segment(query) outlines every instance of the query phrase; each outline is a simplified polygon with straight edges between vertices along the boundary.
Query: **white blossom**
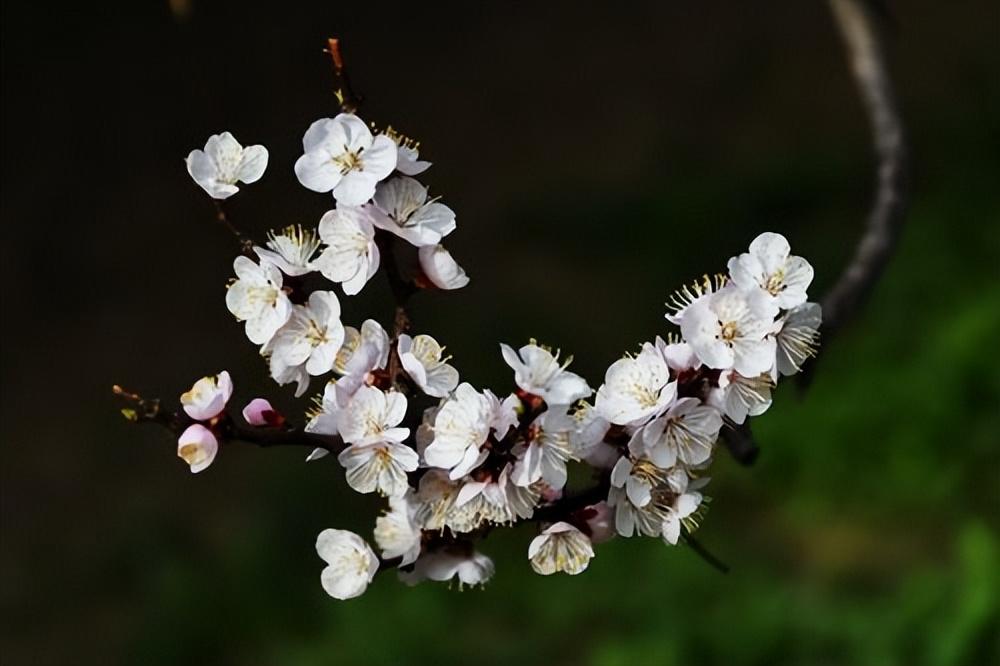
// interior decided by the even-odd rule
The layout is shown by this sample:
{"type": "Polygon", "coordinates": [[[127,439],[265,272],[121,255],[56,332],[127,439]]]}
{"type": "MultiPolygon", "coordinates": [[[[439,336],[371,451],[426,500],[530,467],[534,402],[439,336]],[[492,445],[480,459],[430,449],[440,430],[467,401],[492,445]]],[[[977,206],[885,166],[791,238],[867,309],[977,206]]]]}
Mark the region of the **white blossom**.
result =
{"type": "Polygon", "coordinates": [[[661,537],[663,520],[667,516],[666,508],[676,495],[687,489],[688,475],[682,468],[662,469],[645,459],[632,460],[627,456],[623,456],[612,471],[608,505],[615,509],[615,528],[620,535],[630,537],[636,534],[661,537]]]}
{"type": "Polygon", "coordinates": [[[580,403],[572,415],[574,422],[574,428],[571,434],[573,450],[589,465],[598,469],[611,469],[618,461],[620,453],[617,447],[609,445],[604,441],[611,427],[610,423],[600,415],[593,405],[585,403],[580,403]]]}
{"type": "Polygon", "coordinates": [[[396,168],[399,172],[409,176],[415,176],[427,170],[432,164],[431,162],[419,160],[419,150],[417,146],[400,143],[397,150],[397,163],[396,168]]]}
{"type": "Polygon", "coordinates": [[[318,258],[312,262],[311,266],[333,282],[341,283],[345,293],[351,295],[358,294],[370,278],[376,274],[380,261],[380,255],[375,240],[375,230],[372,224],[372,217],[366,208],[342,205],[324,214],[319,224],[319,234],[326,247],[318,258]]]}
{"type": "Polygon", "coordinates": [[[255,246],[254,251],[262,261],[266,261],[275,265],[285,274],[291,276],[300,276],[312,272],[311,261],[320,244],[316,231],[309,229],[304,229],[299,225],[286,226],[279,234],[272,230],[268,232],[267,249],[255,246]]]}
{"type": "Polygon", "coordinates": [[[684,341],[668,343],[661,338],[657,337],[655,345],[664,358],[669,369],[678,374],[697,369],[702,364],[690,344],[684,341]]]}
{"type": "Polygon", "coordinates": [[[416,519],[426,530],[443,530],[462,486],[460,482],[450,479],[446,471],[437,469],[428,469],[420,479],[415,497],[417,502],[416,519]]]}
{"type": "Polygon", "coordinates": [[[453,395],[445,401],[436,415],[433,427],[434,439],[424,452],[424,458],[429,466],[451,470],[451,478],[456,479],[462,477],[484,461],[488,452],[479,449],[485,443],[490,432],[493,413],[491,402],[466,382],[458,386],[453,395]]]}
{"type": "Polygon", "coordinates": [[[788,311],[776,324],[779,328],[776,334],[777,355],[776,370],[782,375],[792,375],[799,372],[805,360],[815,355],[819,338],[819,329],[822,318],[821,306],[816,303],[806,303],[788,311]]]}
{"type": "Polygon", "coordinates": [[[428,190],[416,180],[407,176],[398,176],[379,184],[373,199],[376,208],[371,220],[375,225],[400,237],[417,247],[432,246],[439,244],[441,240],[456,228],[455,213],[447,206],[434,199],[428,200],[428,190]]]}
{"type": "MultiPolygon", "coordinates": [[[[293,383],[296,383],[295,397],[300,397],[305,394],[310,383],[310,377],[305,364],[289,364],[281,357],[277,357],[271,356],[269,360],[269,367],[272,379],[279,385],[282,386],[293,383]]],[[[269,347],[266,344],[261,353],[267,357],[269,347]]]]}
{"type": "Polygon", "coordinates": [[[590,539],[577,528],[567,522],[558,522],[548,527],[530,542],[527,554],[532,567],[538,574],[549,575],[560,571],[572,575],[582,573],[587,567],[594,554],[590,539]]]}
{"type": "Polygon", "coordinates": [[[419,160],[419,143],[399,133],[390,126],[386,129],[385,134],[397,144],[397,157],[396,170],[403,174],[410,176],[415,176],[427,170],[433,163],[419,160]]]}
{"type": "Polygon", "coordinates": [[[416,516],[420,506],[412,493],[389,498],[389,511],[377,518],[373,534],[376,542],[382,551],[382,557],[386,559],[401,558],[400,566],[405,566],[415,562],[421,551],[421,528],[416,516]]]}
{"type": "Polygon", "coordinates": [[[488,389],[484,389],[483,394],[489,402],[491,414],[490,421],[490,427],[498,441],[503,439],[513,427],[518,425],[523,406],[517,395],[512,393],[502,401],[488,389]]]}
{"type": "Polygon", "coordinates": [[[790,255],[790,247],[788,241],[779,233],[765,232],[751,242],[749,252],[730,259],[728,266],[733,283],[742,290],[762,290],[778,309],[790,309],[805,303],[807,299],[807,289],[812,281],[814,273],[810,264],[803,258],[790,255]]]}
{"type": "Polygon", "coordinates": [[[582,377],[566,370],[572,359],[559,363],[558,352],[554,355],[547,349],[538,345],[533,341],[516,352],[509,345],[500,343],[503,359],[515,371],[515,382],[522,390],[540,397],[550,406],[564,406],[588,397],[592,394],[592,390],[582,377]]]}
{"type": "Polygon", "coordinates": [[[529,430],[529,441],[520,443],[512,452],[518,457],[510,478],[518,486],[528,486],[541,480],[554,489],[562,489],[567,479],[566,461],[577,459],[572,447],[572,434],[576,424],[571,417],[550,408],[536,419],[529,430]]]}
{"type": "Polygon", "coordinates": [[[192,473],[198,473],[210,466],[218,453],[218,442],[212,431],[200,424],[192,424],[183,431],[178,440],[177,455],[189,465],[192,473]]]}
{"type": "Polygon", "coordinates": [[[274,336],[263,350],[271,355],[272,375],[277,364],[278,368],[294,367],[304,365],[309,375],[320,375],[333,370],[335,357],[344,339],[344,328],[340,321],[340,305],[335,293],[331,291],[316,291],[309,295],[308,305],[303,306],[295,305],[291,318],[274,336]]]}
{"type": "Polygon", "coordinates": [[[344,341],[335,359],[334,370],[341,375],[361,378],[378,369],[384,369],[388,362],[390,343],[389,336],[382,326],[375,320],[369,319],[362,323],[360,331],[350,326],[345,327],[345,336],[344,341]]]}
{"type": "Polygon", "coordinates": [[[214,199],[223,200],[238,192],[237,182],[251,184],[260,179],[266,168],[268,160],[268,150],[260,144],[243,148],[230,132],[223,132],[222,134],[212,135],[206,143],[204,150],[192,150],[185,160],[188,172],[195,181],[200,186],[214,199]]]}
{"type": "Polygon", "coordinates": [[[185,413],[193,419],[200,421],[208,421],[219,415],[223,411],[233,392],[233,385],[230,375],[226,370],[214,375],[204,377],[196,381],[190,390],[181,395],[180,402],[185,413]]]}
{"type": "Polygon", "coordinates": [[[729,286],[694,304],[686,310],[681,323],[682,334],[702,362],[711,369],[733,369],[745,376],[754,376],[770,370],[775,360],[775,340],[768,335],[772,326],[773,314],[768,315],[765,307],[752,295],[729,286]]]}
{"type": "Polygon", "coordinates": [[[402,393],[395,391],[385,393],[372,386],[360,386],[353,395],[345,408],[339,411],[337,425],[340,436],[348,443],[360,446],[384,442],[402,443],[409,435],[410,429],[398,426],[405,416],[407,401],[402,393]]]}
{"type": "Polygon", "coordinates": [[[599,414],[609,422],[620,425],[635,424],[649,419],[665,411],[676,396],[676,382],[670,381],[669,369],[664,358],[652,344],[644,343],[641,351],[636,357],[626,357],[615,362],[607,370],[604,383],[598,391],[595,406],[599,414]]]}
{"type": "Polygon", "coordinates": [[[263,262],[259,265],[243,255],[234,260],[234,269],[238,279],[228,287],[226,298],[227,309],[240,321],[245,321],[246,333],[251,342],[260,345],[266,344],[276,332],[280,328],[286,323],[291,315],[293,306],[282,289],[283,279],[280,270],[271,263],[263,262]]]}
{"type": "Polygon", "coordinates": [[[459,379],[458,371],[447,363],[450,357],[442,358],[444,349],[433,337],[426,335],[418,335],[412,338],[405,333],[399,335],[397,346],[400,361],[404,369],[422,391],[429,396],[441,398],[445,397],[458,385],[459,379]]]}
{"type": "Polygon", "coordinates": [[[495,569],[493,562],[489,557],[475,551],[468,553],[456,553],[445,551],[437,551],[423,555],[416,560],[413,570],[408,572],[400,572],[399,579],[410,586],[425,580],[444,582],[458,578],[459,587],[483,585],[493,576],[495,569]]]}
{"type": "Polygon", "coordinates": [[[772,402],[771,392],[775,384],[769,374],[763,374],[753,377],[745,377],[734,371],[724,372],[720,375],[718,388],[712,391],[709,396],[709,401],[735,423],[742,424],[748,416],[757,416],[767,411],[772,402]]]}
{"type": "Polygon", "coordinates": [[[683,398],[676,401],[666,413],[642,428],[630,444],[630,450],[633,455],[646,457],[657,466],[663,468],[670,468],[679,460],[686,465],[697,465],[709,459],[723,422],[719,410],[694,398],[683,398]]]}
{"type": "Polygon", "coordinates": [[[375,192],[376,184],[388,176],[396,168],[397,150],[395,142],[385,135],[374,136],[363,121],[353,114],[342,113],[332,119],[320,119],[313,123],[304,135],[303,142],[304,154],[296,161],[294,170],[301,184],[311,190],[322,193],[332,191],[334,197],[339,203],[350,206],[359,206],[371,199],[375,192]]]}
{"type": "Polygon", "coordinates": [[[479,480],[469,479],[464,482],[446,519],[445,523],[452,531],[460,533],[472,531],[484,523],[501,524],[511,524],[517,520],[531,517],[540,497],[540,491],[534,486],[525,487],[514,484],[510,478],[511,466],[507,464],[496,478],[490,477],[479,480]]]}
{"type": "Polygon", "coordinates": [[[717,274],[712,276],[706,275],[689,285],[684,285],[674,293],[666,304],[668,309],[665,319],[676,325],[680,325],[686,310],[695,303],[703,300],[713,293],[721,290],[729,281],[728,276],[717,274]]]}
{"type": "MultiPolygon", "coordinates": [[[[309,413],[310,418],[305,427],[305,432],[328,435],[339,435],[338,421],[341,412],[345,409],[358,389],[365,385],[363,376],[345,376],[338,379],[333,379],[327,382],[322,395],[320,399],[313,398],[318,406],[309,413]]],[[[325,452],[312,459],[317,459],[329,452],[325,452]]]]}
{"type": "Polygon", "coordinates": [[[702,495],[697,492],[691,492],[678,495],[671,506],[665,508],[665,514],[662,524],[662,537],[669,545],[676,545],[680,537],[682,524],[692,515],[696,512],[702,501],[702,495]]]}
{"type": "Polygon", "coordinates": [[[359,596],[364,593],[379,567],[379,560],[368,544],[359,536],[349,531],[334,529],[325,529],[318,536],[316,544],[317,553],[327,564],[321,574],[321,583],[325,591],[333,598],[344,600],[359,596]]]}
{"type": "Polygon", "coordinates": [[[461,288],[469,284],[469,279],[464,270],[455,261],[448,250],[441,245],[419,247],[418,258],[422,271],[429,281],[436,287],[443,290],[452,290],[461,288]]]}
{"type": "Polygon", "coordinates": [[[410,447],[394,441],[382,441],[369,444],[348,446],[338,456],[338,460],[345,469],[348,485],[357,492],[364,494],[376,491],[385,496],[394,497],[404,494],[408,489],[407,473],[417,469],[419,462],[418,454],[410,447]]]}
{"type": "Polygon", "coordinates": [[[406,492],[408,485],[406,473],[417,469],[419,461],[416,451],[402,443],[409,435],[410,429],[397,426],[405,416],[407,402],[405,396],[395,391],[384,393],[373,386],[361,386],[354,393],[346,405],[337,411],[337,429],[344,441],[351,445],[339,454],[338,461],[345,467],[348,484],[356,491],[362,493],[378,492],[388,496],[397,496],[406,492]]]}

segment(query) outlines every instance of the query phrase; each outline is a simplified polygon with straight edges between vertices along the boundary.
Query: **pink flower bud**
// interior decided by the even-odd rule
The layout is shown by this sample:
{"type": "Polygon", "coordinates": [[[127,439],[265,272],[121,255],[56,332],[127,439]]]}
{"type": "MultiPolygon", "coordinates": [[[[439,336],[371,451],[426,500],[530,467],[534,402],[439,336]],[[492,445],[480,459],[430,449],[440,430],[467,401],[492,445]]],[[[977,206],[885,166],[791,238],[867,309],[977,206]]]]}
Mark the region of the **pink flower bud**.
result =
{"type": "Polygon", "coordinates": [[[248,403],[244,408],[242,412],[244,418],[251,426],[265,426],[276,427],[282,425],[286,419],[282,415],[273,408],[269,401],[263,398],[255,398],[248,403]]]}
{"type": "Polygon", "coordinates": [[[193,424],[184,431],[178,439],[177,455],[189,465],[192,473],[197,473],[207,468],[214,460],[218,451],[218,442],[212,431],[200,424],[193,424]]]}
{"type": "Polygon", "coordinates": [[[224,409],[233,392],[233,384],[228,371],[222,371],[218,375],[208,376],[198,380],[189,391],[182,394],[180,401],[185,412],[193,419],[200,421],[208,421],[219,415],[224,409]]]}

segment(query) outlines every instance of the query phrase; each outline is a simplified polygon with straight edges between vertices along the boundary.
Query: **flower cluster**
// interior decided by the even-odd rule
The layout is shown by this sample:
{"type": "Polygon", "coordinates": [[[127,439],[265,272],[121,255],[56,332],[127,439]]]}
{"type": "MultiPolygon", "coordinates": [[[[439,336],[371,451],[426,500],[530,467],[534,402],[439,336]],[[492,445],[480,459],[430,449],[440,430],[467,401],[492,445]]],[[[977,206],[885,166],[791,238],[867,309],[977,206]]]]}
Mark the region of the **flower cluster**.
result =
{"type": "MultiPolygon", "coordinates": [[[[327,594],[341,600],[361,595],[380,568],[396,567],[403,582],[454,581],[460,586],[482,584],[494,574],[493,561],[476,550],[476,542],[496,527],[531,521],[539,526],[526,551],[531,567],[540,574],[580,574],[595,555],[594,546],[613,537],[652,536],[674,545],[696,528],[707,501],[704,492],[721,430],[767,411],[778,378],[797,372],[817,348],[820,308],[806,299],[813,272],[807,261],[791,254],[784,236],[765,232],[728,264],[728,273],[702,279],[672,296],[665,319],[677,327],[611,364],[596,391],[569,367],[571,359],[533,340],[518,348],[501,343],[500,356],[513,373],[510,388],[499,393],[463,382],[442,345],[431,335],[411,333],[405,316],[388,330],[371,318],[356,328],[341,321],[341,299],[358,294],[386,261],[397,262],[400,249],[412,247],[420,269],[402,276],[396,262],[385,273],[408,290],[461,288],[469,278],[440,243],[456,229],[456,214],[414,177],[429,169],[416,144],[390,128],[378,133],[351,112],[313,122],[303,137],[303,153],[293,166],[297,179],[312,192],[332,193],[334,204],[313,227],[291,226],[271,232],[266,242],[236,259],[225,303],[266,361],[270,375],[279,385],[296,384],[296,398],[307,393],[315,377],[326,381],[302,427],[295,429],[262,398],[251,400],[241,413],[248,429],[300,436],[315,446],[308,462],[334,452],[350,489],[386,497],[387,509],[374,523],[375,550],[354,533],[328,528],[319,535],[315,549],[327,564],[320,579],[327,594]],[[593,488],[567,490],[574,469],[590,471],[593,488]]],[[[245,436],[225,409],[234,389],[227,372],[199,380],[180,400],[190,422],[179,438],[178,454],[196,473],[211,465],[223,440],[245,436]]],[[[212,196],[221,200],[262,176],[268,152],[259,145],[244,149],[226,132],[187,158],[190,175],[212,196]]]]}

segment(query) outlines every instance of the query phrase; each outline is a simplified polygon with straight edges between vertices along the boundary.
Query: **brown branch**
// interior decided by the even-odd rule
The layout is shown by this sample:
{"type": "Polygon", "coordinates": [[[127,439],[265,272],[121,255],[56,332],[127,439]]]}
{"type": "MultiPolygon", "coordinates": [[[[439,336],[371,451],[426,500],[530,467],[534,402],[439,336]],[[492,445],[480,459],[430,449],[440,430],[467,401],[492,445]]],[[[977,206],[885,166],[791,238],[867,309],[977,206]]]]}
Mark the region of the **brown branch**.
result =
{"type": "MultiPolygon", "coordinates": [[[[871,126],[872,137],[877,164],[875,197],[867,219],[865,229],[852,258],[837,281],[822,300],[824,343],[856,316],[871,294],[894,252],[905,217],[909,200],[908,151],[905,132],[886,59],[881,21],[884,17],[877,4],[869,0],[830,0],[830,6],[844,42],[853,75],[871,126]]],[[[815,369],[815,361],[799,378],[800,386],[807,386],[815,369]]]]}
{"type": "Polygon", "coordinates": [[[336,38],[328,38],[326,48],[324,52],[330,55],[333,66],[335,77],[338,83],[338,87],[334,92],[340,104],[341,111],[345,113],[355,113],[364,99],[356,94],[352,88],[340,46],[340,40],[336,38]]]}
{"type": "MultiPolygon", "coordinates": [[[[322,448],[335,453],[346,447],[341,437],[307,432],[297,427],[263,427],[253,426],[227,412],[223,412],[221,416],[217,417],[207,424],[222,442],[241,442],[262,447],[293,446],[307,446],[313,448],[322,448]]],[[[116,384],[112,389],[113,394],[127,402],[130,406],[121,410],[126,419],[134,423],[151,423],[162,426],[175,435],[197,422],[181,410],[174,412],[163,410],[159,399],[146,399],[137,394],[126,391],[116,384]]]]}
{"type": "Polygon", "coordinates": [[[537,508],[530,519],[534,522],[544,522],[551,523],[568,520],[572,515],[577,512],[607,499],[609,490],[609,477],[605,474],[591,487],[573,494],[568,494],[553,502],[537,508]]]}

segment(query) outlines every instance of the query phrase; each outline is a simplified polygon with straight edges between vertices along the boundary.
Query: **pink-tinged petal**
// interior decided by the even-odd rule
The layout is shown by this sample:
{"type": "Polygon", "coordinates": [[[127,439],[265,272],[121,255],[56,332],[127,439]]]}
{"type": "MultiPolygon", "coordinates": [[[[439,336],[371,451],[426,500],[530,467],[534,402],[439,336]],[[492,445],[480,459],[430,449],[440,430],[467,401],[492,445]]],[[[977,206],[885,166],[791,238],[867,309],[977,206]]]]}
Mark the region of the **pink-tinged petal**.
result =
{"type": "Polygon", "coordinates": [[[269,401],[263,398],[255,398],[248,403],[244,408],[242,412],[244,418],[250,425],[259,427],[263,426],[276,427],[282,425],[286,419],[273,408],[269,401]]]}
{"type": "Polygon", "coordinates": [[[212,431],[200,424],[193,424],[182,433],[178,440],[177,455],[189,465],[192,473],[197,473],[202,471],[212,464],[218,452],[218,442],[212,431]]]}

